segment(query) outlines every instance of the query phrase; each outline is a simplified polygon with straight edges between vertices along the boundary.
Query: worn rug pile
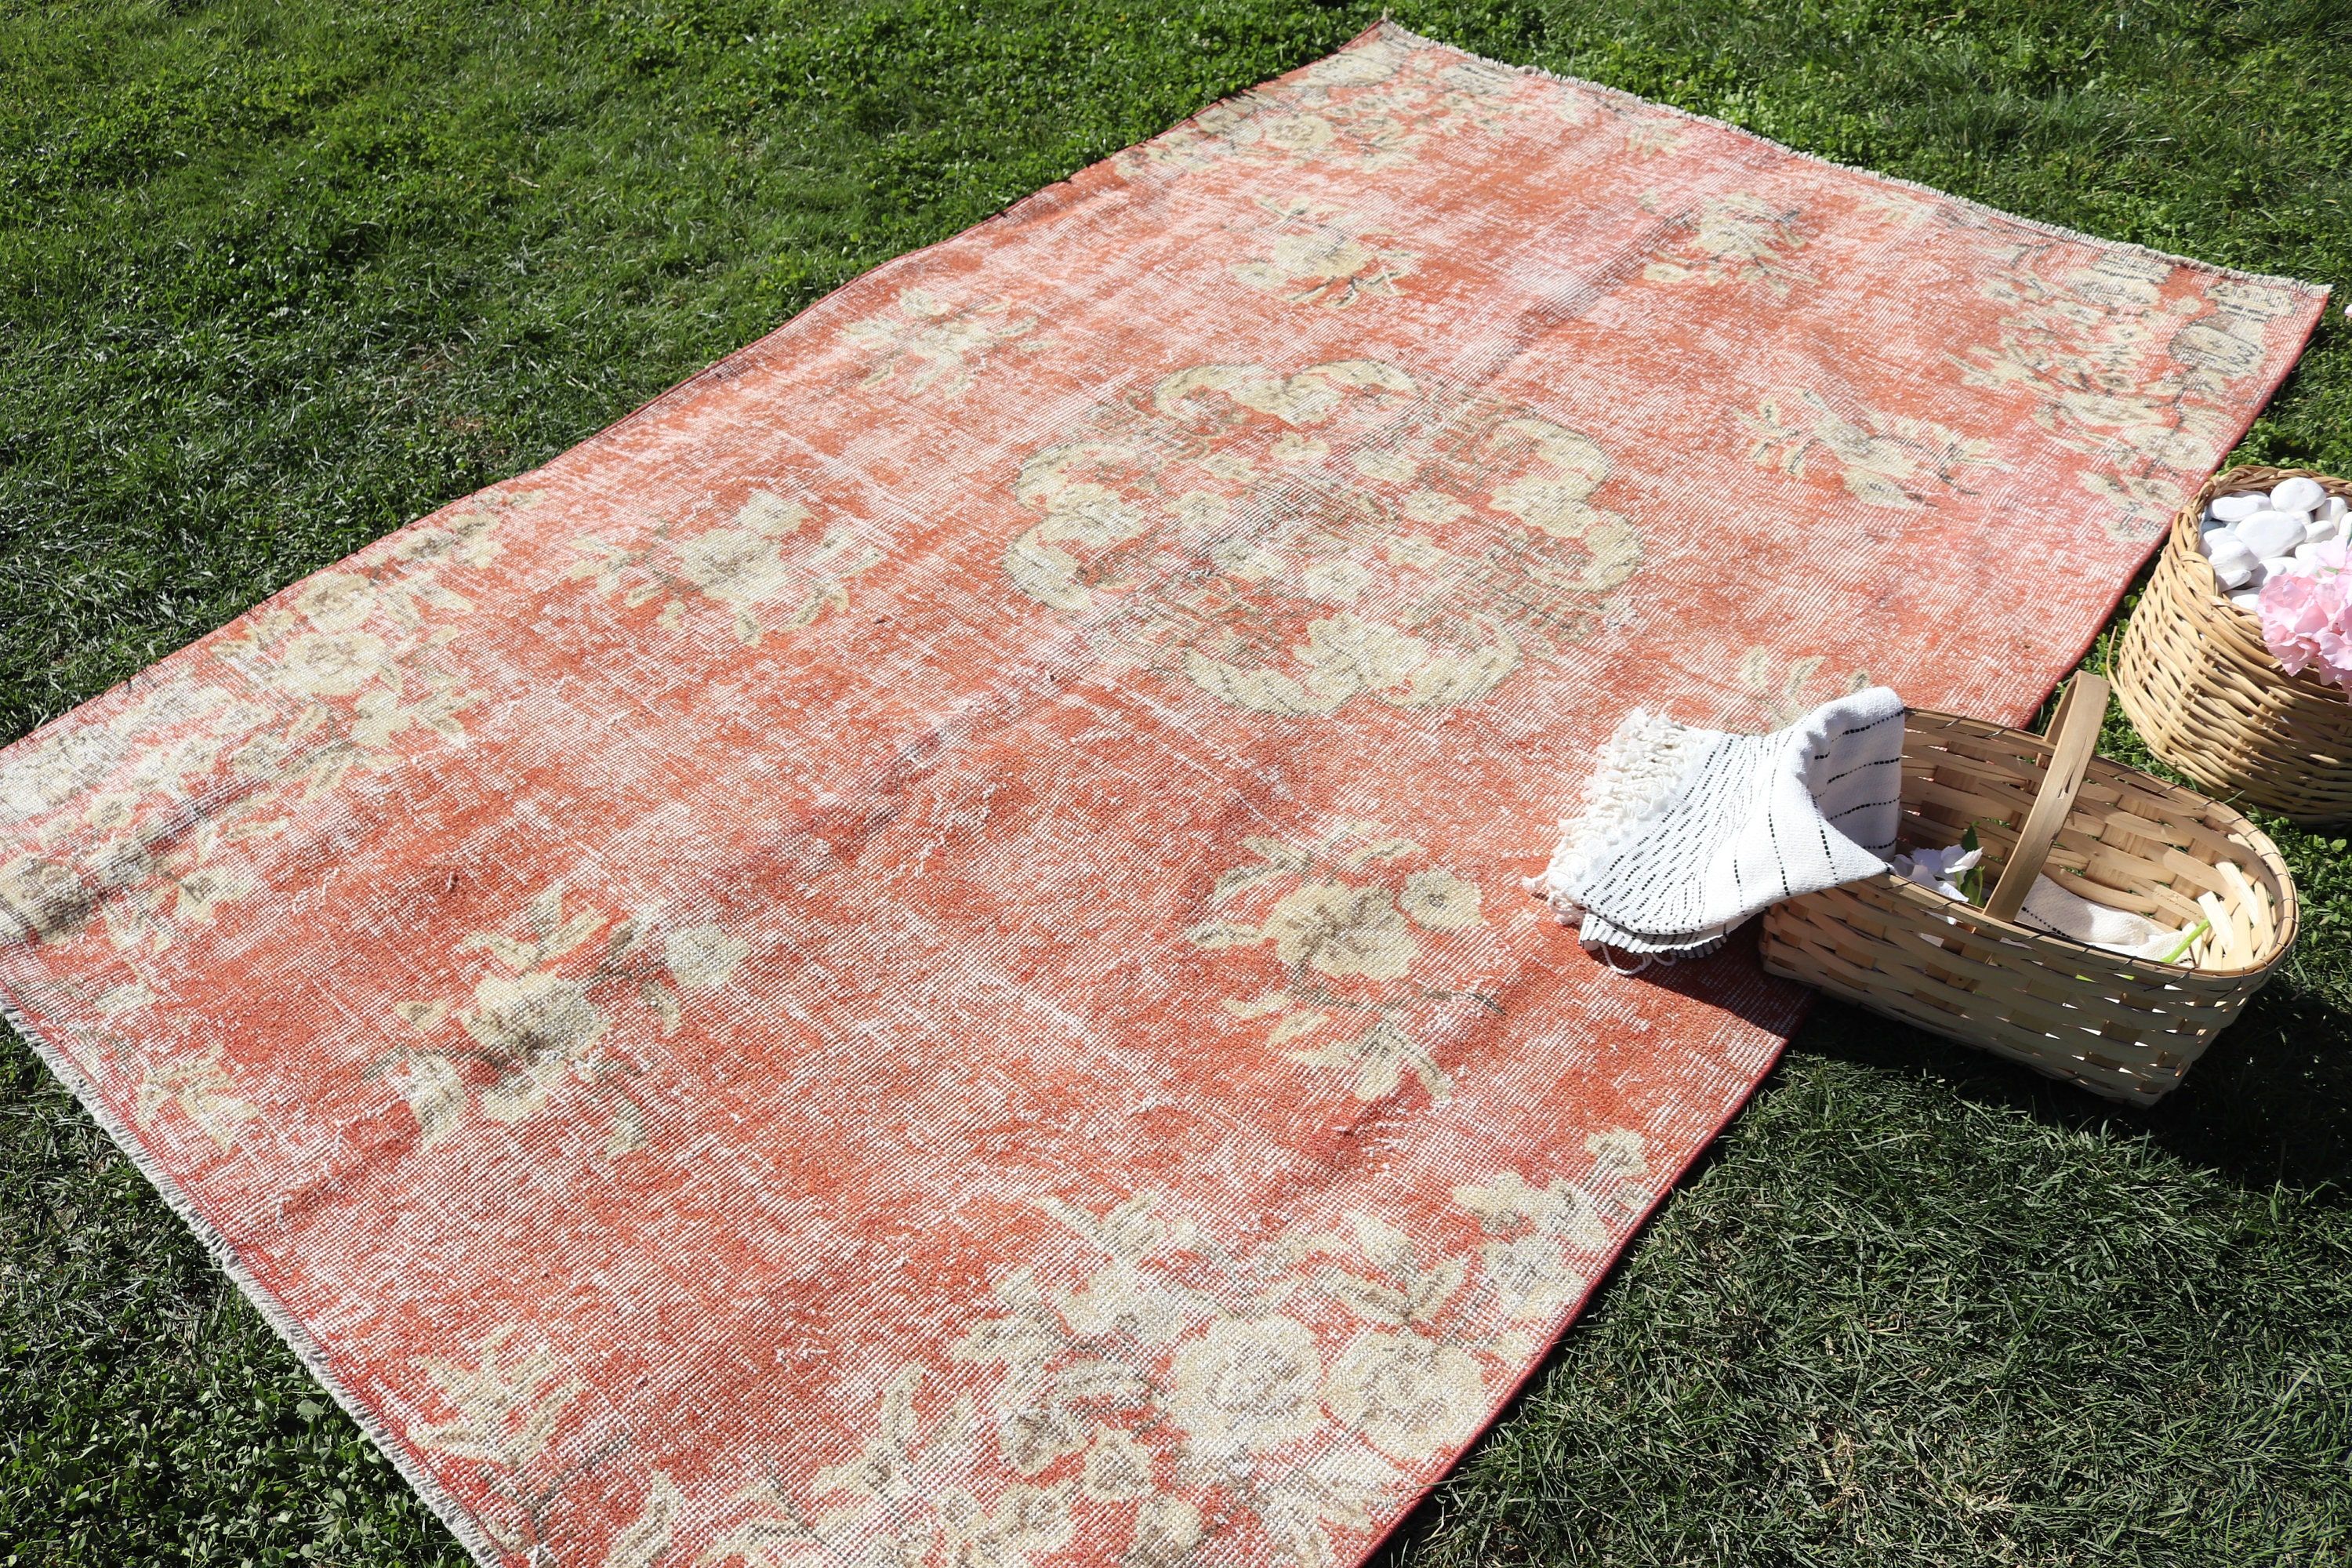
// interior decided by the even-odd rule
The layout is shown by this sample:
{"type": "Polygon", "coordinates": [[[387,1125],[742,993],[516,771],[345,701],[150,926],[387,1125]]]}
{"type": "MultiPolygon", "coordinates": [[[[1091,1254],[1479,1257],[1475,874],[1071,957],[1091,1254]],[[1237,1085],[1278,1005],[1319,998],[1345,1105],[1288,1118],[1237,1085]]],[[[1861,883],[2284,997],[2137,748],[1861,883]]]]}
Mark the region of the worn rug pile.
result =
{"type": "Polygon", "coordinates": [[[1387,26],[868,277],[552,463],[437,511],[307,581],[0,754],[0,981],[14,1018],[474,1553],[505,1565],[1353,1563],[1370,1552],[1533,1370],[1629,1234],[1767,1070],[1803,1002],[1743,949],[1632,978],[1595,963],[1527,892],[1601,739],[1637,703],[1705,727],[1759,730],[1867,681],[1927,704],[2019,721],[2081,653],[2164,525],[2286,374],[2322,293],[2051,230],[1593,87],[1496,65],[1387,26]]]}

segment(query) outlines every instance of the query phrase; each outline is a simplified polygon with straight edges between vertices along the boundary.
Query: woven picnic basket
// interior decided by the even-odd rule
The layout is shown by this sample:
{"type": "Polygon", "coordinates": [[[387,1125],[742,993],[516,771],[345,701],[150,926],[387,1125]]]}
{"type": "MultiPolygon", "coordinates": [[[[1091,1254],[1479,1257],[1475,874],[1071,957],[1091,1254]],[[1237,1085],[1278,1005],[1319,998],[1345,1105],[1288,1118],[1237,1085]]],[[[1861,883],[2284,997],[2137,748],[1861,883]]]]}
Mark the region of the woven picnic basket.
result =
{"type": "Polygon", "coordinates": [[[2317,825],[2352,817],[2352,695],[2307,671],[2291,677],[2265,647],[2257,617],[2231,604],[2199,546],[2200,519],[2215,496],[2272,487],[2292,476],[2315,479],[2332,494],[2352,500],[2352,482],[2299,469],[2242,466],[2218,475],[2177,515],[2153,575],[2130,618],[2116,658],[2116,691],[2125,710],[2156,755],[2215,795],[2279,812],[2300,824],[2317,825]]]}
{"type": "Polygon", "coordinates": [[[2112,1099],[2147,1105],[2167,1093],[2266,980],[2291,946],[2297,921],[2291,875],[2270,841],[2239,813],[2197,794],[2094,755],[2109,689],[2101,678],[2083,673],[2070,685],[2046,738],[1954,714],[1915,710],[1906,719],[1899,848],[1954,846],[1972,825],[1999,879],[1981,909],[1886,873],[1774,905],[1762,921],[1763,967],[1924,1029],[1990,1050],[2112,1099]],[[2014,919],[2037,873],[2043,872],[2085,899],[2188,931],[2208,921],[2176,963],[2144,962],[2027,928],[2014,919]]]}

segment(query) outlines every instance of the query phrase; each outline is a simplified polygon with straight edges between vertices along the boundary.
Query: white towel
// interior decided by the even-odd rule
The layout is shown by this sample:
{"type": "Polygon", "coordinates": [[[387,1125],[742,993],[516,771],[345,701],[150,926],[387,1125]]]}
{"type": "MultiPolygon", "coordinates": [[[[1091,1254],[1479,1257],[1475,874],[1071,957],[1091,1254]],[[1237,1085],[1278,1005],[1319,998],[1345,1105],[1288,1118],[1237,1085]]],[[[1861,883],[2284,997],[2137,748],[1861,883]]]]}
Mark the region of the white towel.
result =
{"type": "Polygon", "coordinates": [[[2092,946],[2146,960],[2167,960],[2185,951],[2184,931],[2163,928],[2139,915],[2095,903],[2068,889],[2046,875],[2038,876],[2020,910],[2020,923],[2092,946]]]}
{"type": "MultiPolygon", "coordinates": [[[[2186,932],[2162,928],[2141,916],[2091,901],[2044,874],[2039,874],[2028,892],[2016,920],[2023,926],[2135,958],[2168,961],[2187,950],[2186,932]]],[[[1895,874],[1958,901],[1966,898],[1953,874],[1978,863],[1981,850],[1962,851],[1957,847],[1929,847],[1895,855],[1891,868],[1895,874]]]]}
{"type": "Polygon", "coordinates": [[[1597,757],[1581,816],[1561,825],[1563,837],[1545,872],[1527,883],[1568,921],[1580,918],[1584,942],[1643,955],[1699,954],[1720,946],[1732,928],[1777,900],[1883,873],[1897,831],[1904,706],[1893,689],[1874,687],[1823,705],[1790,728],[1762,737],[1695,729],[1638,709],[1622,721],[1597,757]]]}

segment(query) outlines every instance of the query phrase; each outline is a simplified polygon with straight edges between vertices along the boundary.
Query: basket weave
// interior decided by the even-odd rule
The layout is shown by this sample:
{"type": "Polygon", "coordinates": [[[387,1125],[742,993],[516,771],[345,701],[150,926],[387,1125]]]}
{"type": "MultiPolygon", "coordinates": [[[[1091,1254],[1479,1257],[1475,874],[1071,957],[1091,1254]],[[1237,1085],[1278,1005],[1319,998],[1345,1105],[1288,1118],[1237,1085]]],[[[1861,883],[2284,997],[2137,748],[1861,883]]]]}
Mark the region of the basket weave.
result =
{"type": "Polygon", "coordinates": [[[2239,813],[2189,791],[2091,755],[2106,689],[2097,677],[2079,676],[2049,740],[1958,715],[1915,710],[1906,721],[1899,844],[1906,848],[1950,847],[1975,825],[1988,861],[2003,865],[1991,908],[2011,890],[2020,899],[2045,863],[2031,846],[2037,797],[2054,837],[2045,840],[2047,874],[2084,898],[2181,929],[2211,921],[2179,963],[2152,963],[2040,932],[1887,874],[1780,902],[1765,914],[1760,952],[1765,968],[1929,1031],[1982,1047],[2113,1099],[2147,1105],[2169,1090],[2266,980],[2291,946],[2297,919],[2290,873],[2269,840],[2239,813]],[[2071,709],[2078,746],[2071,782],[2053,765],[2071,709]]]}
{"type": "Polygon", "coordinates": [[[2125,710],[2155,754],[2215,795],[2270,809],[2310,826],[2352,817],[2352,695],[2309,672],[2291,677],[2265,647],[2257,618],[2230,604],[2199,545],[2200,517],[2211,498],[2237,491],[2269,488],[2292,476],[2314,478],[2332,494],[2352,500],[2352,482],[2303,470],[2242,466],[2217,476],[2177,516],[2150,582],[2130,617],[2116,663],[2116,691],[2125,710]]]}

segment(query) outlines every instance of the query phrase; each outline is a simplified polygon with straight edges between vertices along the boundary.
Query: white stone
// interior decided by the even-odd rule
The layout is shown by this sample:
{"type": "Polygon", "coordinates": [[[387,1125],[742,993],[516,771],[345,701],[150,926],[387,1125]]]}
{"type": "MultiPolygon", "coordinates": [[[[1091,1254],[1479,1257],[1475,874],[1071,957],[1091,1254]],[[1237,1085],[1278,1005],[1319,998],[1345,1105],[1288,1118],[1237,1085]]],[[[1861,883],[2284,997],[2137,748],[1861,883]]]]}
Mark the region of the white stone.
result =
{"type": "Polygon", "coordinates": [[[2345,520],[2348,512],[2352,512],[2352,503],[2347,503],[2344,498],[2331,495],[2315,513],[2317,518],[2340,523],[2345,520]]]}
{"type": "Polygon", "coordinates": [[[2256,556],[2264,558],[2288,553],[2305,538],[2305,523],[2298,515],[2278,510],[2263,510],[2234,525],[2237,536],[2256,556]]]}
{"type": "Polygon", "coordinates": [[[2283,481],[2269,493],[2273,506],[2285,510],[2310,512],[2329,499],[2326,490],[2316,480],[2304,477],[2294,477],[2283,481]]]}
{"type": "Polygon", "coordinates": [[[2203,543],[2216,576],[2225,588],[2237,588],[2247,584],[2259,568],[2259,559],[2233,531],[2222,530],[2205,536],[2203,543]]]}
{"type": "Polygon", "coordinates": [[[2325,568],[2322,557],[2324,542],[2307,542],[2295,549],[2294,559],[2299,574],[2313,575],[2325,568]]]}
{"type": "Polygon", "coordinates": [[[2332,542],[2343,535],[2343,524],[2340,520],[2324,517],[2315,521],[2306,526],[2305,546],[2298,546],[2296,553],[2300,554],[2303,548],[2332,542]]]}
{"type": "Polygon", "coordinates": [[[2210,510],[2212,516],[2224,522],[2234,523],[2269,508],[2271,500],[2264,492],[2244,492],[2217,498],[2211,504],[2210,510]]]}
{"type": "Polygon", "coordinates": [[[2259,613],[2259,591],[2252,589],[2242,589],[2228,595],[2229,602],[2240,609],[2251,614],[2259,613]]]}
{"type": "Polygon", "coordinates": [[[2261,582],[2266,583],[2273,577],[2295,574],[2298,563],[2294,557],[2283,555],[2265,559],[2261,563],[2261,582]]]}

